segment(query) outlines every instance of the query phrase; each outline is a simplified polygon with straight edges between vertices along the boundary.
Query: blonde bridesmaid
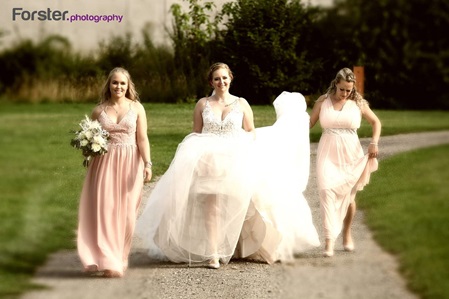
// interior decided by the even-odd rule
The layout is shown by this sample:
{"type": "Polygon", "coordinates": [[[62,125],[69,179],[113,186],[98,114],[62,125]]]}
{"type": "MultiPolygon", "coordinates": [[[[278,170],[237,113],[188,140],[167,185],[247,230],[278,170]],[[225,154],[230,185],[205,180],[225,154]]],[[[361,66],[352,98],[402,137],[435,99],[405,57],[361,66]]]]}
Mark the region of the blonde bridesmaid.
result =
{"type": "Polygon", "coordinates": [[[138,208],[141,201],[141,193],[144,181],[149,181],[152,177],[149,140],[147,134],[147,120],[145,110],[139,99],[133,82],[128,71],[122,68],[116,68],[111,71],[102,91],[102,97],[99,105],[95,107],[92,113],[92,119],[99,121],[103,128],[109,132],[110,136],[108,152],[102,156],[95,156],[89,164],[81,195],[79,207],[79,222],[77,236],[77,245],[79,256],[86,272],[92,273],[106,277],[122,277],[128,266],[128,259],[138,208]]]}
{"type": "Polygon", "coordinates": [[[310,129],[319,121],[323,130],[317,150],[317,175],[321,212],[323,221],[325,242],[324,256],[329,257],[334,255],[335,241],[341,232],[343,236],[343,248],[347,251],[353,251],[355,247],[351,232],[351,227],[356,210],[356,203],[355,198],[357,191],[361,190],[369,182],[370,174],[377,169],[378,144],[381,132],[381,122],[369,106],[367,101],[356,90],[356,78],[353,72],[347,68],[343,68],[337,74],[335,78],[331,83],[326,93],[317,100],[311,113],[310,122],[310,129]],[[366,155],[358,139],[357,130],[360,126],[362,117],[366,119],[372,127],[372,136],[366,155]]]}

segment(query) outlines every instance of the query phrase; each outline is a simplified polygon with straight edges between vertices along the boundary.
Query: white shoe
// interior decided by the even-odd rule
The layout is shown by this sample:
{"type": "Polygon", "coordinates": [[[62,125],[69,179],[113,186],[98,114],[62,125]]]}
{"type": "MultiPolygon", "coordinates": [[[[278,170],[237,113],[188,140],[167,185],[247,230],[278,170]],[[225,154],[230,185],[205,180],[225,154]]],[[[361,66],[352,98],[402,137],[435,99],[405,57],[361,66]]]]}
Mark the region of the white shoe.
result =
{"type": "Polygon", "coordinates": [[[220,263],[218,258],[214,258],[210,260],[208,264],[208,268],[215,269],[219,269],[220,267],[220,263]]]}
{"type": "Polygon", "coordinates": [[[346,244],[348,245],[343,245],[345,251],[351,252],[354,251],[354,244],[346,244]]]}
{"type": "Polygon", "coordinates": [[[332,250],[328,251],[324,251],[323,254],[324,257],[332,257],[334,255],[334,251],[332,250]]]}

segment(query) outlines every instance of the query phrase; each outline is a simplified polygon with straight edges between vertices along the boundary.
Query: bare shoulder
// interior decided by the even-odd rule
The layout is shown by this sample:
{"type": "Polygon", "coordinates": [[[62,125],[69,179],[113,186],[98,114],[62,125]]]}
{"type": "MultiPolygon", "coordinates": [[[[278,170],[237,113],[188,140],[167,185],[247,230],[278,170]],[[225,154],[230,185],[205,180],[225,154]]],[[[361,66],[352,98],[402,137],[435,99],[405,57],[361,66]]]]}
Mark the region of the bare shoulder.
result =
{"type": "Polygon", "coordinates": [[[368,101],[364,99],[362,99],[359,104],[360,109],[363,115],[364,114],[369,113],[373,111],[371,109],[368,101]]]}
{"type": "Polygon", "coordinates": [[[242,97],[238,97],[236,100],[240,102],[238,103],[244,107],[250,107],[250,105],[246,99],[242,97]]]}
{"type": "Polygon", "coordinates": [[[199,99],[196,104],[195,107],[195,109],[201,109],[201,111],[204,107],[208,99],[208,97],[204,97],[200,99],[199,99]]]}
{"type": "Polygon", "coordinates": [[[362,98],[360,101],[361,107],[369,107],[369,103],[366,99],[362,98]]]}
{"type": "Polygon", "coordinates": [[[327,98],[327,94],[324,94],[322,95],[317,99],[315,103],[320,103],[325,102],[323,101],[327,98]]]}
{"type": "Polygon", "coordinates": [[[323,95],[322,95],[314,102],[313,109],[316,110],[321,108],[322,104],[327,97],[327,95],[325,94],[323,95]]]}
{"type": "Polygon", "coordinates": [[[141,111],[145,111],[145,109],[143,105],[140,101],[134,101],[130,100],[131,102],[131,106],[136,110],[139,112],[141,111]]]}
{"type": "Polygon", "coordinates": [[[251,116],[252,118],[253,112],[253,111],[250,105],[246,99],[240,97],[235,100],[238,101],[240,108],[246,117],[247,116],[251,116]]]}
{"type": "Polygon", "coordinates": [[[204,105],[209,98],[210,97],[202,97],[204,98],[200,98],[197,102],[197,104],[204,105]]]}
{"type": "Polygon", "coordinates": [[[140,101],[136,100],[128,100],[130,101],[130,105],[131,109],[135,111],[139,119],[141,118],[145,118],[146,116],[146,112],[144,107],[140,101]]]}
{"type": "Polygon", "coordinates": [[[91,118],[95,120],[98,119],[98,118],[101,113],[105,108],[105,104],[103,103],[101,104],[99,104],[93,108],[91,116],[91,118]]]}

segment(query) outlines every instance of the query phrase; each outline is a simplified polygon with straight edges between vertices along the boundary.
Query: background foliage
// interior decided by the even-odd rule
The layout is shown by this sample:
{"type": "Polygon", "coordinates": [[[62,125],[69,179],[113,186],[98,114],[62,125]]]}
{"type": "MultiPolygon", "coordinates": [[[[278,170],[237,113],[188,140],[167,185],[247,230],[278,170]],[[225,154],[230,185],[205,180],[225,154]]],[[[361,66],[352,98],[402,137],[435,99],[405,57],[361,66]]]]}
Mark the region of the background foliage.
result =
{"type": "Polygon", "coordinates": [[[50,36],[36,43],[29,40],[21,40],[0,53],[0,64],[3,68],[0,74],[0,95],[11,100],[36,102],[51,101],[89,102],[98,100],[98,92],[106,74],[115,66],[121,66],[130,70],[144,102],[163,102],[168,103],[191,102],[211,92],[205,77],[209,65],[219,60],[228,63],[235,74],[233,93],[246,97],[253,104],[270,104],[282,90],[298,91],[313,99],[325,91],[339,69],[359,65],[365,66],[365,96],[374,108],[393,109],[449,109],[449,68],[449,37],[449,2],[442,0],[378,0],[335,0],[334,6],[325,9],[311,6],[300,0],[238,0],[225,4],[219,12],[213,3],[200,0],[183,0],[189,3],[189,10],[183,11],[177,3],[171,7],[173,22],[171,33],[172,47],[154,45],[147,27],[142,29],[143,43],[133,43],[134,32],[99,43],[96,53],[88,54],[75,53],[67,39],[61,36],[50,36]]]}
{"type": "Polygon", "coordinates": [[[255,104],[265,104],[274,100],[276,96],[284,90],[293,90],[308,94],[316,91],[313,74],[321,70],[322,58],[313,55],[314,46],[313,42],[315,31],[313,24],[318,10],[313,8],[306,9],[298,0],[289,1],[285,0],[259,1],[241,0],[224,5],[223,12],[227,17],[226,29],[221,32],[218,51],[214,51],[215,60],[225,59],[233,68],[238,77],[234,85],[234,92],[252,100],[255,104]]]}
{"type": "Polygon", "coordinates": [[[336,5],[325,13],[322,21],[318,22],[328,49],[332,49],[331,54],[332,59],[326,69],[337,69],[347,65],[365,65],[367,98],[375,100],[376,106],[387,108],[410,109],[449,108],[449,91],[445,87],[449,82],[449,70],[446,66],[449,62],[449,39],[444,32],[449,29],[449,5],[448,1],[434,0],[429,1],[421,0],[372,1],[362,0],[335,0],[336,5]]]}

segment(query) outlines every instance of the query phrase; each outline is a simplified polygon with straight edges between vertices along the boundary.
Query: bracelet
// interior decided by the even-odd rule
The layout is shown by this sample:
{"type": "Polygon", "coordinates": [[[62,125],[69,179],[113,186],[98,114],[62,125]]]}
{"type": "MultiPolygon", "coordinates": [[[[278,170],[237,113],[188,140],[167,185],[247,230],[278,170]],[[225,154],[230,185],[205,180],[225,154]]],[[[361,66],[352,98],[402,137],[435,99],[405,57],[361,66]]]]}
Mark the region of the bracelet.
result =
{"type": "Polygon", "coordinates": [[[152,162],[150,161],[146,162],[145,163],[145,168],[152,168],[152,162]]]}
{"type": "Polygon", "coordinates": [[[379,144],[372,142],[371,141],[370,145],[374,145],[377,146],[379,144]]]}

